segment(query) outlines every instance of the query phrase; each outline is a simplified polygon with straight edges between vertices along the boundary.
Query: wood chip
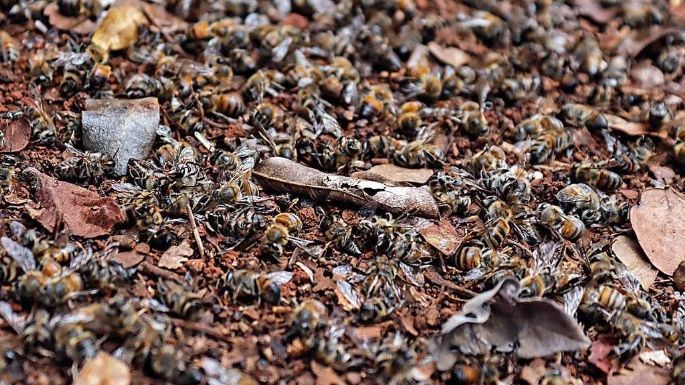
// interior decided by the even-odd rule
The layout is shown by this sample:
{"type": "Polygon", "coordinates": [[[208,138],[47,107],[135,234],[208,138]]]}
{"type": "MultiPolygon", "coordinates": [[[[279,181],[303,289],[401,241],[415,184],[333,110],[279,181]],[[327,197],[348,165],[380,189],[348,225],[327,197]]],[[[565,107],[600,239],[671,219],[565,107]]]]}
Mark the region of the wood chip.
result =
{"type": "Polygon", "coordinates": [[[450,65],[456,69],[468,63],[472,58],[465,52],[458,48],[454,47],[444,47],[439,44],[435,42],[429,42],[427,46],[431,54],[444,64],[450,65]]]}
{"type": "Polygon", "coordinates": [[[665,189],[649,189],[643,193],[639,204],[631,209],[630,219],[639,243],[654,267],[668,275],[672,275],[679,263],[685,259],[685,221],[681,220],[685,217],[685,200],[682,195],[672,188],[665,189]]]}
{"type": "Polygon", "coordinates": [[[639,244],[627,236],[618,236],[613,242],[611,247],[614,254],[638,280],[643,289],[647,291],[655,281],[658,271],[651,266],[639,244]]]}
{"type": "Polygon", "coordinates": [[[119,252],[113,259],[121,264],[125,268],[130,268],[136,266],[141,263],[146,256],[136,251],[126,251],[124,252],[119,252]]]}
{"type": "Polygon", "coordinates": [[[162,268],[173,270],[183,267],[184,263],[188,258],[194,254],[194,250],[190,245],[188,241],[183,241],[180,245],[172,246],[164,252],[159,261],[157,265],[162,268]]]}

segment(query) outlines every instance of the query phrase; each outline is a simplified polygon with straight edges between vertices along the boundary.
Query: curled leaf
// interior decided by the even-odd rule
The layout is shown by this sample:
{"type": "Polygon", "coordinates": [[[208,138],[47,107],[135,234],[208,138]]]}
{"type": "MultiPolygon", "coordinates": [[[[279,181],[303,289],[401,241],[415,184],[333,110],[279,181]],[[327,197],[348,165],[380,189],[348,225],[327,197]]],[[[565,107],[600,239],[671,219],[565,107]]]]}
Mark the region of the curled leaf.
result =
{"type": "Polygon", "coordinates": [[[370,168],[369,170],[354,173],[350,176],[357,178],[376,181],[384,183],[387,182],[405,182],[419,184],[425,184],[435,172],[433,170],[424,168],[414,169],[405,168],[393,165],[394,164],[382,164],[370,168]]]}
{"type": "Polygon", "coordinates": [[[647,260],[644,253],[637,242],[625,236],[619,236],[614,241],[611,247],[614,254],[637,279],[644,290],[649,290],[649,288],[654,282],[658,273],[647,260]]]}
{"type": "Polygon", "coordinates": [[[465,304],[460,312],[452,317],[443,325],[440,345],[435,353],[438,369],[447,370],[453,366],[458,355],[452,349],[459,349],[462,353],[475,355],[488,353],[493,349],[506,352],[514,351],[520,358],[532,358],[546,356],[557,352],[578,350],[589,347],[590,342],[574,319],[568,316],[557,304],[545,299],[518,299],[520,286],[517,280],[505,279],[494,288],[478,295],[465,304]]]}
{"type": "Polygon", "coordinates": [[[91,42],[94,45],[105,51],[115,51],[125,49],[133,45],[136,41],[138,37],[138,27],[146,24],[147,20],[144,13],[137,5],[127,4],[113,7],[112,7],[104,18],[99,24],[92,37],[91,42]]]}
{"type": "Polygon", "coordinates": [[[419,216],[436,218],[439,214],[436,202],[428,191],[420,188],[390,186],[377,182],[325,173],[284,158],[274,157],[265,160],[253,170],[253,174],[259,183],[269,189],[281,192],[287,192],[306,195],[316,201],[337,201],[362,206],[372,203],[377,205],[380,209],[396,214],[409,212],[419,216]]]}

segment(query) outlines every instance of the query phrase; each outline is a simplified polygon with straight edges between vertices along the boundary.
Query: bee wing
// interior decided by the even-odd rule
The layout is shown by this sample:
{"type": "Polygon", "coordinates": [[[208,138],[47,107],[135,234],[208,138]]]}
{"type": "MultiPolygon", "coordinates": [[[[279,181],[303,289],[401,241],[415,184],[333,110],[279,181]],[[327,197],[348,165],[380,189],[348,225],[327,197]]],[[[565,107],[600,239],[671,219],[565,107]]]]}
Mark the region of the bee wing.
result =
{"type": "Polygon", "coordinates": [[[356,310],[360,309],[362,303],[362,299],[355,289],[349,282],[342,280],[337,282],[337,286],[335,291],[339,301],[343,307],[345,309],[349,311],[352,310],[356,310]]]}
{"type": "Polygon", "coordinates": [[[72,145],[68,143],[64,143],[65,147],[71,152],[75,154],[80,156],[84,156],[85,154],[84,152],[76,148],[72,145]]]}
{"type": "Polygon", "coordinates": [[[583,295],[584,290],[583,287],[577,286],[570,291],[564,294],[563,298],[564,302],[564,310],[569,316],[574,317],[577,310],[581,302],[583,295]]]}
{"type": "Polygon", "coordinates": [[[25,272],[32,271],[36,269],[36,262],[35,257],[32,251],[9,238],[5,237],[1,237],[0,241],[7,252],[22,269],[25,272]]]}
{"type": "Polygon", "coordinates": [[[19,315],[13,311],[10,304],[4,301],[0,301],[0,316],[14,329],[17,334],[21,334],[24,330],[25,320],[19,317],[19,315]]]}
{"type": "Polygon", "coordinates": [[[287,55],[293,42],[292,38],[288,37],[281,41],[277,46],[273,48],[271,53],[272,55],[272,61],[276,63],[281,62],[287,55]]]}
{"type": "Polygon", "coordinates": [[[423,274],[419,271],[415,271],[412,267],[402,262],[399,262],[399,266],[402,274],[406,280],[406,281],[415,286],[419,287],[423,287],[425,283],[425,278],[423,274]]]}
{"type": "Polygon", "coordinates": [[[116,183],[112,185],[112,189],[116,192],[125,193],[135,193],[140,192],[143,190],[141,188],[130,183],[116,183]]]}
{"type": "Polygon", "coordinates": [[[267,277],[273,282],[280,286],[281,285],[288,283],[292,278],[294,274],[292,272],[284,271],[278,271],[267,274],[267,277]]]}
{"type": "Polygon", "coordinates": [[[20,222],[16,221],[12,221],[10,224],[10,230],[12,234],[16,237],[20,237],[24,235],[25,232],[26,234],[27,228],[20,222]]]}
{"type": "Polygon", "coordinates": [[[92,261],[94,255],[92,249],[88,248],[81,252],[76,255],[70,262],[69,268],[71,271],[75,271],[79,269],[86,264],[92,261]]]}

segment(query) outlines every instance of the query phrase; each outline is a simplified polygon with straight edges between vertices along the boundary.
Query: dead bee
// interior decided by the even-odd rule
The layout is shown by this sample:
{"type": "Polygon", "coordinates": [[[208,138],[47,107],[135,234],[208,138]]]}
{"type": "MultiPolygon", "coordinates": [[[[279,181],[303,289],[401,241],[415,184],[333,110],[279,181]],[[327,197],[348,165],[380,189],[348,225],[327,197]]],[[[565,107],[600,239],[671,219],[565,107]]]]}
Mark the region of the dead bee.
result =
{"type": "Polygon", "coordinates": [[[365,300],[361,305],[359,312],[359,318],[362,323],[376,323],[381,321],[389,316],[394,311],[396,307],[390,304],[390,300],[388,298],[378,297],[373,297],[365,300]]]}
{"type": "Polygon", "coordinates": [[[81,53],[74,53],[62,55],[55,63],[57,65],[61,65],[63,68],[63,76],[60,85],[60,93],[65,97],[70,97],[83,89],[87,78],[88,70],[93,66],[93,60],[90,54],[86,52],[81,53]]]}
{"type": "Polygon", "coordinates": [[[638,2],[625,2],[619,6],[619,12],[624,24],[629,26],[632,28],[642,28],[657,24],[662,24],[665,18],[663,14],[656,5],[638,2]]]}
{"type": "Polygon", "coordinates": [[[163,76],[154,78],[146,74],[134,74],[125,81],[124,86],[124,90],[127,97],[133,99],[155,96],[163,100],[170,100],[174,92],[174,86],[171,80],[163,76]]]}
{"type": "Polygon", "coordinates": [[[76,17],[84,15],[89,16],[94,16],[98,14],[102,6],[99,0],[59,0],[57,2],[59,13],[66,16],[72,17],[76,17]]]}
{"type": "Polygon", "coordinates": [[[416,140],[406,144],[400,151],[395,152],[393,160],[399,165],[406,167],[416,167],[437,166],[441,166],[445,155],[441,148],[433,144],[427,143],[423,140],[416,140]]]}
{"type": "Polygon", "coordinates": [[[500,375],[496,367],[488,363],[479,364],[466,362],[467,363],[459,363],[453,366],[451,370],[451,383],[455,385],[492,385],[498,382],[500,375]]]}
{"type": "Polygon", "coordinates": [[[398,149],[399,145],[397,140],[388,136],[380,135],[368,137],[364,143],[363,152],[365,158],[389,158],[398,149]]]}
{"type": "Polygon", "coordinates": [[[597,41],[592,36],[587,36],[579,42],[575,49],[575,56],[581,70],[585,72],[592,77],[602,72],[606,69],[607,65],[606,61],[603,61],[602,52],[597,41]]]}
{"type": "Polygon", "coordinates": [[[291,317],[291,328],[286,333],[285,338],[297,337],[306,338],[317,332],[322,322],[321,318],[326,315],[326,307],[320,302],[316,300],[307,300],[295,308],[291,317]]]}
{"type": "Polygon", "coordinates": [[[105,178],[113,173],[115,165],[114,160],[109,155],[98,153],[93,153],[83,152],[66,143],[67,148],[75,155],[58,164],[55,169],[55,172],[59,178],[70,181],[85,182],[96,184],[100,183],[105,178]]]}
{"type": "Polygon", "coordinates": [[[126,268],[121,264],[115,260],[102,258],[92,258],[87,263],[83,263],[78,270],[86,286],[90,288],[105,289],[113,289],[129,283],[132,280],[135,270],[126,268]]]}
{"type": "Polygon", "coordinates": [[[418,133],[422,123],[420,112],[423,107],[424,107],[422,103],[415,101],[408,102],[405,102],[400,108],[400,114],[397,119],[398,128],[401,133],[411,138],[415,137],[418,133]]]}
{"type": "Polygon", "coordinates": [[[573,166],[570,173],[573,180],[584,183],[602,190],[609,191],[613,191],[619,188],[623,183],[621,176],[616,173],[591,163],[582,163],[573,166]]]}
{"type": "Polygon", "coordinates": [[[547,115],[538,114],[520,122],[516,127],[515,140],[523,140],[527,138],[536,138],[546,133],[561,132],[564,130],[563,123],[557,118],[547,115]]]}
{"type": "Polygon", "coordinates": [[[361,252],[354,239],[353,230],[342,218],[334,214],[326,214],[321,208],[317,208],[318,213],[321,215],[320,228],[328,240],[330,240],[339,250],[356,256],[361,255],[361,252]]]}
{"type": "Polygon", "coordinates": [[[19,277],[21,273],[21,269],[14,260],[14,259],[7,255],[5,254],[0,256],[0,285],[3,285],[12,283],[19,277]]]}
{"type": "Polygon", "coordinates": [[[608,122],[605,116],[593,107],[581,104],[568,103],[563,106],[561,111],[561,115],[565,122],[565,123],[575,127],[586,127],[591,130],[602,130],[608,128],[608,122]]]}
{"type": "Polygon", "coordinates": [[[470,166],[473,176],[478,178],[494,170],[504,168],[507,166],[505,161],[506,155],[500,147],[496,146],[490,146],[473,155],[471,159],[470,166]]]}
{"type": "Polygon", "coordinates": [[[51,317],[48,311],[44,309],[35,309],[28,319],[24,326],[22,333],[22,339],[26,346],[33,348],[36,347],[47,347],[51,345],[53,337],[53,332],[51,322],[51,317]]]}
{"type": "Polygon", "coordinates": [[[246,100],[251,101],[257,101],[261,102],[265,95],[273,96],[277,96],[279,92],[284,89],[282,85],[285,81],[285,75],[277,71],[271,70],[264,71],[260,70],[248,78],[243,86],[242,93],[246,100]]]}
{"type": "Polygon", "coordinates": [[[112,67],[108,64],[103,62],[95,64],[89,73],[88,78],[88,84],[90,87],[99,88],[106,84],[112,73],[112,67]]]}
{"type": "Polygon", "coordinates": [[[559,235],[565,239],[573,240],[579,237],[584,231],[585,227],[582,221],[577,217],[573,215],[566,215],[559,206],[543,203],[539,205],[538,204],[537,213],[538,220],[543,224],[557,231],[559,235]]]}
{"type": "Polygon", "coordinates": [[[460,106],[460,111],[462,115],[461,119],[464,129],[468,134],[479,137],[486,135],[489,130],[488,123],[483,113],[481,106],[477,103],[468,101],[460,106]]]}
{"type": "Polygon", "coordinates": [[[55,350],[67,358],[77,363],[95,356],[98,350],[98,344],[96,336],[90,331],[82,327],[79,323],[73,322],[60,322],[55,326],[54,333],[54,344],[55,350]]]}
{"type": "Polygon", "coordinates": [[[660,101],[658,102],[653,102],[650,107],[648,113],[647,119],[650,126],[653,130],[658,130],[670,121],[672,114],[665,102],[660,101]]]}
{"type": "Polygon", "coordinates": [[[0,32],[0,59],[3,62],[14,62],[20,57],[21,47],[18,41],[15,39],[4,30],[0,32]]]}
{"type": "Polygon", "coordinates": [[[453,260],[455,267],[463,271],[469,271],[478,267],[481,265],[483,250],[485,246],[479,241],[474,239],[462,244],[455,254],[453,260]]]}
{"type": "Polygon", "coordinates": [[[54,75],[54,71],[53,67],[49,64],[49,57],[47,53],[42,51],[38,51],[30,54],[28,59],[29,63],[29,74],[32,78],[36,79],[39,84],[44,85],[48,85],[52,83],[54,75]]]}
{"type": "Polygon", "coordinates": [[[276,305],[280,300],[281,292],[280,287],[277,283],[271,280],[267,275],[247,270],[238,270],[230,269],[218,284],[220,295],[224,293],[230,295],[233,303],[237,303],[239,300],[252,301],[256,300],[259,304],[263,300],[269,304],[276,305]]]}
{"type": "Polygon", "coordinates": [[[234,118],[241,116],[246,111],[246,107],[242,97],[240,94],[233,92],[227,93],[213,93],[207,98],[207,102],[204,107],[208,111],[218,112],[234,118]]]}
{"type": "Polygon", "coordinates": [[[594,254],[590,258],[590,263],[589,267],[590,271],[590,276],[594,282],[602,283],[605,282],[615,275],[615,266],[613,261],[611,257],[605,252],[599,252],[594,254]]]}
{"type": "Polygon", "coordinates": [[[615,347],[615,351],[618,356],[624,358],[628,358],[632,357],[638,353],[646,346],[646,334],[641,330],[642,326],[642,321],[634,316],[625,312],[620,312],[616,317],[614,326],[622,335],[624,339],[619,345],[615,347]]]}
{"type": "Polygon", "coordinates": [[[364,119],[369,119],[380,116],[387,112],[391,112],[394,108],[394,98],[390,90],[387,85],[376,85],[369,88],[362,97],[358,111],[360,117],[364,119]]]}
{"type": "Polygon", "coordinates": [[[51,114],[45,110],[42,100],[39,96],[31,101],[32,103],[27,106],[26,111],[26,115],[29,119],[33,134],[40,140],[50,140],[54,138],[57,131],[52,114],[51,114]]]}
{"type": "Polygon", "coordinates": [[[616,224],[620,225],[629,221],[630,211],[630,205],[626,202],[619,202],[614,195],[609,197],[604,197],[601,199],[600,210],[601,217],[604,222],[608,224],[616,224]]]}
{"type": "Polygon", "coordinates": [[[595,222],[600,218],[596,218],[600,215],[600,198],[596,191],[586,184],[582,183],[578,183],[569,185],[558,191],[556,196],[562,207],[573,210],[579,211],[582,218],[587,221],[595,222]]]}
{"type": "Polygon", "coordinates": [[[680,385],[685,384],[685,354],[681,353],[674,361],[672,370],[671,375],[672,373],[672,380],[674,385],[680,385]]]}
{"type": "Polygon", "coordinates": [[[161,347],[153,349],[146,364],[146,369],[152,374],[166,380],[185,385],[193,385],[201,383],[203,375],[199,369],[188,362],[186,357],[182,350],[178,347],[168,343],[164,343],[161,347]]]}
{"type": "Polygon", "coordinates": [[[169,308],[173,314],[177,315],[186,319],[190,319],[194,317],[203,305],[201,301],[201,295],[187,290],[181,286],[170,281],[166,282],[160,280],[157,284],[157,295],[161,302],[169,308]]]}
{"type": "Polygon", "coordinates": [[[622,311],[626,305],[626,298],[619,290],[607,285],[598,285],[600,286],[586,288],[581,304],[582,307],[588,309],[599,308],[604,314],[616,314],[622,311]]]}
{"type": "Polygon", "coordinates": [[[418,97],[426,101],[431,102],[439,99],[442,93],[442,80],[439,73],[431,71],[429,66],[424,64],[420,64],[415,67],[409,69],[408,73],[408,77],[402,87],[403,91],[409,98],[418,97]]]}

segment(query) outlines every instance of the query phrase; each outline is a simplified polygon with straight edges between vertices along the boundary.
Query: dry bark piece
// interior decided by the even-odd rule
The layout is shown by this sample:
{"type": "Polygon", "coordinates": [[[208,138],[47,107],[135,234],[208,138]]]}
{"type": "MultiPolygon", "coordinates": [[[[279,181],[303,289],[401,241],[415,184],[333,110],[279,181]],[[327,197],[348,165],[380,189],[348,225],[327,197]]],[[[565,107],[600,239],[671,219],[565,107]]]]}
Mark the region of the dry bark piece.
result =
{"type": "Polygon", "coordinates": [[[584,334],[580,326],[555,303],[545,299],[518,299],[520,285],[517,280],[505,279],[494,288],[478,295],[467,302],[459,312],[443,324],[440,345],[435,353],[438,369],[443,371],[451,368],[459,355],[454,349],[459,350],[463,353],[472,355],[485,354],[495,349],[499,351],[513,351],[521,358],[536,358],[559,352],[580,350],[590,346],[590,341],[584,334]]]}
{"type": "Polygon", "coordinates": [[[644,135],[649,133],[649,129],[647,125],[643,123],[631,122],[627,121],[619,116],[609,114],[605,114],[608,123],[608,127],[613,130],[616,130],[632,136],[637,136],[644,135]]]}
{"type": "Polygon", "coordinates": [[[138,27],[148,24],[144,13],[138,5],[126,4],[110,8],[106,15],[98,25],[91,39],[92,44],[107,52],[125,49],[133,45],[138,37],[138,27]]]}
{"type": "Polygon", "coordinates": [[[126,364],[119,360],[104,352],[99,352],[95,357],[87,361],[76,377],[73,383],[75,385],[129,385],[131,382],[131,376],[129,368],[126,364]]]}
{"type": "Polygon", "coordinates": [[[428,243],[443,254],[447,256],[452,255],[458,247],[460,238],[452,224],[446,218],[436,223],[432,223],[428,226],[420,228],[419,232],[426,241],[428,243]]]}
{"type": "Polygon", "coordinates": [[[416,169],[403,168],[392,164],[381,164],[373,167],[365,171],[356,172],[350,175],[351,177],[376,181],[383,183],[386,182],[406,182],[418,184],[426,184],[434,172],[433,170],[424,168],[416,169]]]}
{"type": "Polygon", "coordinates": [[[162,268],[173,270],[183,267],[183,263],[187,261],[188,257],[192,256],[194,252],[188,241],[183,241],[180,245],[172,246],[164,252],[159,261],[157,265],[162,268]]]}
{"type": "Polygon", "coordinates": [[[685,200],[682,195],[672,188],[665,189],[650,189],[643,192],[639,205],[632,207],[630,214],[630,220],[640,245],[653,265],[660,271],[668,275],[672,275],[681,261],[685,260],[685,221],[681,218],[685,218],[685,200]]]}
{"type": "Polygon", "coordinates": [[[654,282],[659,272],[651,266],[643,251],[638,243],[626,236],[618,236],[613,242],[611,247],[614,254],[638,280],[643,289],[647,291],[654,282]]]}
{"type": "Polygon", "coordinates": [[[138,265],[145,259],[145,255],[142,254],[134,250],[131,251],[119,252],[113,259],[121,264],[124,268],[130,268],[138,265]]]}
{"type": "Polygon", "coordinates": [[[96,193],[75,185],[61,181],[44,174],[33,168],[23,171],[31,179],[36,191],[36,197],[43,209],[35,219],[49,231],[53,230],[54,225],[62,220],[69,231],[74,235],[86,238],[92,238],[108,234],[114,225],[125,220],[126,216],[113,199],[109,197],[101,197],[96,193]]]}
{"type": "Polygon", "coordinates": [[[3,133],[4,135],[4,143],[0,148],[0,153],[4,153],[17,152],[23,150],[28,145],[31,134],[31,128],[29,122],[23,118],[22,118],[12,120],[4,125],[3,133]]]}
{"type": "Polygon", "coordinates": [[[634,356],[626,366],[618,371],[618,373],[612,373],[607,378],[607,385],[633,385],[637,384],[642,385],[667,385],[670,381],[670,372],[668,369],[657,366],[653,366],[642,362],[639,358],[639,356],[634,356]]]}
{"type": "Polygon", "coordinates": [[[362,206],[369,204],[376,204],[378,208],[395,214],[407,213],[432,218],[438,217],[439,213],[437,205],[432,196],[427,190],[415,187],[407,187],[389,186],[382,183],[367,180],[328,174],[292,161],[285,158],[273,157],[265,160],[253,170],[253,174],[258,182],[263,186],[274,191],[295,193],[305,195],[316,201],[337,201],[362,206]]]}
{"type": "Polygon", "coordinates": [[[470,56],[465,52],[458,48],[454,47],[444,47],[439,44],[435,42],[429,42],[427,46],[432,55],[436,57],[438,60],[444,64],[450,65],[456,69],[462,66],[470,61],[470,56]]]}

